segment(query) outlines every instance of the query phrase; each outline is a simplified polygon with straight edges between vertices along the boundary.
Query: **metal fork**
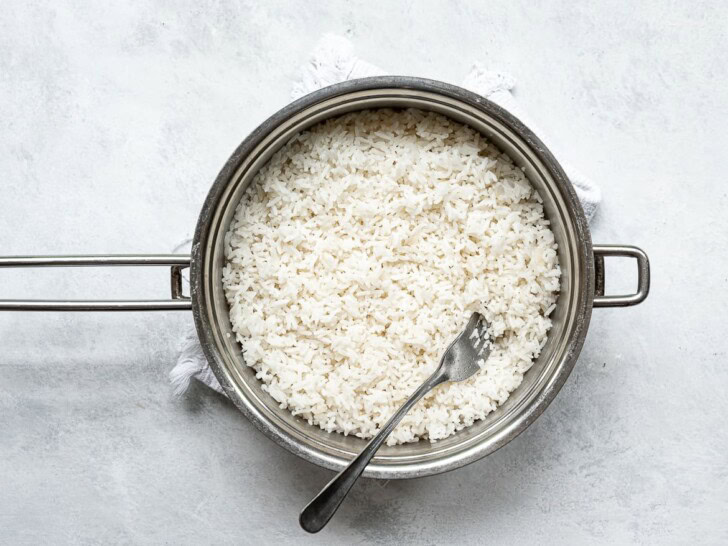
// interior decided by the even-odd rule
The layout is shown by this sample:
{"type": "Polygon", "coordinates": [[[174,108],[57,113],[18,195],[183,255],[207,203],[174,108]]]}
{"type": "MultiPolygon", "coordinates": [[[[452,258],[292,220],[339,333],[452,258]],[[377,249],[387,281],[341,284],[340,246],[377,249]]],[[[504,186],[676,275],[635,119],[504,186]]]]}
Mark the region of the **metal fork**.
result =
{"type": "Polygon", "coordinates": [[[407,412],[424,396],[437,385],[447,382],[456,382],[466,380],[477,372],[490,353],[491,346],[485,319],[478,313],[473,313],[464,329],[447,348],[436,371],[421,385],[392,417],[354,460],[330,482],[322,490],[300,513],[299,522],[302,528],[311,533],[317,533],[327,524],[377,451],[407,412]]]}

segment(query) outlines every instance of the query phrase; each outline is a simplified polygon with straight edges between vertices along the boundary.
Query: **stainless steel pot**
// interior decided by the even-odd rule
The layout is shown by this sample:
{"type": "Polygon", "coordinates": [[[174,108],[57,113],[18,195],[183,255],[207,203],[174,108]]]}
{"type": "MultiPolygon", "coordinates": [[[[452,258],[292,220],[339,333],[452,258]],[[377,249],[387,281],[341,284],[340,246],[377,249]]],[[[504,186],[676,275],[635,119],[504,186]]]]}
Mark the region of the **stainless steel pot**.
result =
{"type": "Polygon", "coordinates": [[[544,411],[563,385],[574,366],[585,339],[593,307],[633,306],[644,300],[649,291],[649,263],[646,254],[634,246],[593,245],[584,214],[573,189],[560,165],[535,135],[512,115],[484,98],[460,88],[432,80],[392,76],[354,80],[319,90],[289,105],[264,122],[236,149],[215,180],[202,208],[195,233],[191,257],[176,255],[140,256],[17,257],[0,258],[0,266],[171,265],[172,300],[135,301],[62,301],[0,300],[0,310],[139,310],[192,309],[200,341],[211,367],[231,400],[269,438],[302,458],[327,468],[341,470],[364,445],[364,440],[323,431],[279,408],[245,364],[232,331],[221,281],[224,262],[224,239],[236,206],[258,170],[293,135],[325,119],[353,111],[381,107],[405,108],[410,107],[437,112],[477,129],[521,166],[541,196],[556,239],[562,272],[562,286],[546,346],[519,386],[499,409],[481,421],[444,440],[382,448],[365,472],[366,476],[386,479],[419,477],[452,470],[486,456],[516,437],[544,411]],[[626,296],[604,295],[604,258],[609,255],[637,258],[638,291],[626,296]],[[191,290],[189,299],[182,294],[180,270],[191,265],[191,290]]]}

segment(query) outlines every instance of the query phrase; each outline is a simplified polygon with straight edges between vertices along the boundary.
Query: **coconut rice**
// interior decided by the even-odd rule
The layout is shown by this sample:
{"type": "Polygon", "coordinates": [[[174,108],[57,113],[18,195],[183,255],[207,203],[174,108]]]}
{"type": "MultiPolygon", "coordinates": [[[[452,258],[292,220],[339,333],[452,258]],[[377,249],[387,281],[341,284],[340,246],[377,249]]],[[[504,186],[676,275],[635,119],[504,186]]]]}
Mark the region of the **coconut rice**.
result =
{"type": "Polygon", "coordinates": [[[261,169],[239,205],[226,238],[223,283],[232,325],[245,359],[267,391],[280,406],[327,431],[370,438],[436,368],[445,348],[464,326],[472,311],[481,312],[489,323],[493,350],[483,369],[467,381],[440,385],[415,406],[390,435],[388,444],[443,439],[495,410],[520,383],[545,343],[559,288],[560,271],[555,242],[539,196],[520,169],[475,131],[436,113],[380,109],[349,114],[327,121],[295,136],[261,169]]]}

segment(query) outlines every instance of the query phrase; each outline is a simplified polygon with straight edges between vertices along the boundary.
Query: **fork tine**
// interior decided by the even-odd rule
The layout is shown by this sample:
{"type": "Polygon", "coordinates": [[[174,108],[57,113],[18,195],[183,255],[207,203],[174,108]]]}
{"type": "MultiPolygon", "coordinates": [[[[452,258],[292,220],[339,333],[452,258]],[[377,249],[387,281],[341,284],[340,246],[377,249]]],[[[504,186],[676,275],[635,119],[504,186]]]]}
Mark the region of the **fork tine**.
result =
{"type": "Polygon", "coordinates": [[[466,326],[465,331],[470,331],[478,325],[478,323],[482,320],[482,316],[479,312],[474,312],[471,316],[466,326]]]}

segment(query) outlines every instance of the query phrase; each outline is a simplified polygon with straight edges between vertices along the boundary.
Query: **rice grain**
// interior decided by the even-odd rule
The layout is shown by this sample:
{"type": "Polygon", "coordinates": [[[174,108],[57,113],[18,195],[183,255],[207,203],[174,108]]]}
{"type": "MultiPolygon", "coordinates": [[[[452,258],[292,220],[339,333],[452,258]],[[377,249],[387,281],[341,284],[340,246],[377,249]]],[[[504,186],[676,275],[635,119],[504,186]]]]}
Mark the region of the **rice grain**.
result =
{"type": "Polygon", "coordinates": [[[436,367],[445,348],[459,332],[473,311],[480,311],[489,322],[492,352],[484,369],[466,382],[439,386],[410,411],[388,439],[389,444],[442,439],[484,417],[509,397],[545,344],[559,288],[560,272],[555,242],[538,195],[521,170],[477,132],[440,115],[411,109],[402,111],[382,109],[349,114],[325,122],[295,136],[260,170],[238,207],[225,241],[226,262],[222,277],[233,329],[243,348],[245,363],[254,368],[265,389],[280,406],[325,430],[369,439],[436,367]]]}

